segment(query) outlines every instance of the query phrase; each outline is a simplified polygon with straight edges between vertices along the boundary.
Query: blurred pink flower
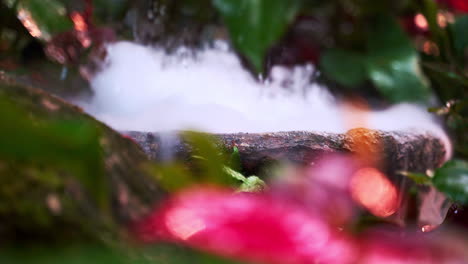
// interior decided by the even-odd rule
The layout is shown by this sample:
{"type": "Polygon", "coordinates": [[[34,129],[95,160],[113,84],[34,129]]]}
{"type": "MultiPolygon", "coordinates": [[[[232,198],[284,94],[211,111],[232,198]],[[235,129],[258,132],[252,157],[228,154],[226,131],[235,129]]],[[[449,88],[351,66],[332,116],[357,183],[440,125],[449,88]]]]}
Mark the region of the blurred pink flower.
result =
{"type": "Polygon", "coordinates": [[[360,242],[361,248],[361,256],[358,263],[365,264],[463,264],[468,263],[468,255],[466,251],[468,245],[465,239],[461,240],[459,235],[455,235],[448,233],[434,233],[430,234],[420,233],[414,233],[409,231],[397,230],[379,230],[365,234],[360,242]]]}
{"type": "Polygon", "coordinates": [[[137,226],[137,233],[140,239],[146,242],[154,242],[161,240],[180,242],[198,249],[205,250],[219,255],[263,263],[279,264],[332,263],[342,264],[351,263],[354,257],[353,243],[326,224],[322,219],[305,211],[300,207],[272,199],[264,194],[234,193],[228,190],[204,189],[189,190],[178,194],[168,201],[165,206],[148,217],[137,226]]]}
{"type": "Polygon", "coordinates": [[[359,167],[356,161],[349,156],[333,154],[324,156],[312,165],[302,170],[293,170],[270,184],[271,188],[270,193],[275,199],[294,204],[303,208],[303,209],[321,216],[324,221],[334,226],[340,227],[350,222],[354,216],[356,207],[351,198],[349,190],[349,184],[353,174],[359,167]]]}
{"type": "Polygon", "coordinates": [[[383,173],[376,169],[371,167],[364,167],[355,172],[350,183],[350,188],[351,194],[354,200],[363,207],[376,216],[383,218],[393,215],[399,208],[399,194],[397,189],[387,177],[383,173]]]}
{"type": "Polygon", "coordinates": [[[352,236],[346,232],[352,227],[358,212],[352,198],[375,215],[385,217],[397,210],[396,196],[398,195],[395,188],[384,174],[373,168],[363,167],[350,156],[330,155],[324,157],[309,168],[292,170],[281,178],[270,184],[270,188],[262,193],[235,193],[231,190],[212,187],[201,187],[189,189],[175,194],[143,220],[137,223],[134,230],[139,240],[145,243],[174,242],[222,256],[258,263],[275,264],[306,264],[310,263],[363,264],[426,264],[445,263],[455,264],[468,263],[468,256],[465,249],[468,245],[461,235],[451,235],[442,230],[437,230],[430,233],[416,233],[402,229],[383,229],[352,236]],[[357,194],[360,190],[367,195],[357,194]]]}

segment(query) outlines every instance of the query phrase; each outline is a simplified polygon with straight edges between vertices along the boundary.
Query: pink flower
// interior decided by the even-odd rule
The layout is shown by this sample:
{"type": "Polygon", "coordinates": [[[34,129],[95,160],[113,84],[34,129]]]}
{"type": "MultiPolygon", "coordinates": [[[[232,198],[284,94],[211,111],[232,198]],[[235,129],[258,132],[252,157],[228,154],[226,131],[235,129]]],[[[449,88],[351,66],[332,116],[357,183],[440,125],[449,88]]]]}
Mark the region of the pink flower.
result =
{"type": "Polygon", "coordinates": [[[387,228],[354,236],[347,234],[357,215],[356,208],[358,204],[378,216],[387,217],[399,209],[397,201],[397,190],[384,174],[374,168],[361,166],[350,157],[333,155],[324,157],[309,168],[293,170],[271,184],[269,190],[262,193],[235,193],[231,190],[211,187],[201,187],[189,189],[175,194],[143,220],[137,223],[134,230],[139,240],[145,243],[174,242],[222,256],[256,263],[281,264],[335,263],[340,264],[427,264],[444,263],[457,264],[468,263],[468,256],[465,249],[467,242],[462,235],[452,235],[443,230],[437,230],[430,233],[415,233],[402,228],[391,230],[387,228]]]}
{"type": "Polygon", "coordinates": [[[361,264],[452,264],[463,264],[468,262],[468,255],[466,252],[466,240],[462,241],[459,236],[455,236],[449,233],[434,233],[430,234],[416,233],[405,230],[380,230],[369,233],[360,241],[362,254],[359,260],[361,264]]]}
{"type": "Polygon", "coordinates": [[[274,182],[270,183],[271,187],[270,193],[275,199],[297,205],[308,211],[320,216],[326,222],[334,226],[342,226],[351,221],[356,211],[356,207],[351,198],[349,190],[349,185],[353,174],[358,168],[357,162],[349,156],[336,155],[325,155],[311,166],[302,170],[293,170],[274,182]]]}
{"type": "Polygon", "coordinates": [[[166,203],[164,207],[158,210],[137,225],[137,233],[139,238],[146,242],[169,241],[180,242],[192,247],[211,252],[219,255],[263,263],[279,264],[326,263],[352,263],[354,251],[351,241],[334,230],[318,217],[305,211],[300,207],[272,199],[266,195],[242,193],[234,194],[230,191],[226,190],[204,188],[185,191],[176,195],[166,203]]]}

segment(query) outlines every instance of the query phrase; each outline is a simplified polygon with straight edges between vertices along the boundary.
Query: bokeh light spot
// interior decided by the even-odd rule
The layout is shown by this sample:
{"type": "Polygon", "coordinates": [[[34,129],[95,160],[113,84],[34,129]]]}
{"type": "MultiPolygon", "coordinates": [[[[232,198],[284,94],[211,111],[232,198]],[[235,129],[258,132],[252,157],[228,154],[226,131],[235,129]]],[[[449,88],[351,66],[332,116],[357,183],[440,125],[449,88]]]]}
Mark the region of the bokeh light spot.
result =
{"type": "Polygon", "coordinates": [[[398,195],[397,190],[393,184],[389,181],[383,173],[374,168],[362,168],[355,172],[352,177],[350,184],[350,189],[353,199],[373,214],[379,217],[387,217],[395,213],[398,208],[398,195]]]}
{"type": "Polygon", "coordinates": [[[71,18],[73,22],[75,30],[82,32],[87,30],[87,25],[84,18],[80,13],[76,12],[72,12],[71,14],[71,18]]]}
{"type": "Polygon", "coordinates": [[[34,38],[39,38],[43,37],[43,33],[40,29],[38,25],[30,13],[30,12],[25,9],[21,8],[18,12],[18,18],[26,29],[27,29],[31,36],[36,37],[34,38]]]}
{"type": "Polygon", "coordinates": [[[171,234],[180,239],[185,240],[189,238],[200,231],[205,229],[206,226],[203,220],[197,214],[195,210],[188,208],[174,208],[168,212],[165,223],[167,227],[171,234]]]}
{"type": "Polygon", "coordinates": [[[417,14],[414,18],[414,22],[417,27],[424,30],[427,30],[429,26],[427,21],[423,14],[417,14]]]}

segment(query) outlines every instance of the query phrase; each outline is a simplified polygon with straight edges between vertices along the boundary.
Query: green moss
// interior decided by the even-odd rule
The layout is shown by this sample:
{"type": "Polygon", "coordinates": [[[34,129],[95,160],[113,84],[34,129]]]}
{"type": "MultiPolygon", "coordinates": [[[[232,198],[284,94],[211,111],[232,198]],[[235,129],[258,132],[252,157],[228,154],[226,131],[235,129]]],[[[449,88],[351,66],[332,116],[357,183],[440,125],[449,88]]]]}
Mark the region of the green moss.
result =
{"type": "Polygon", "coordinates": [[[0,244],[35,240],[43,243],[47,241],[107,241],[116,241],[122,234],[122,227],[134,216],[146,211],[145,207],[151,206],[160,193],[155,181],[139,166],[148,159],[136,144],[84,113],[78,108],[40,90],[16,84],[12,79],[0,72],[0,122],[7,125],[0,129],[0,223],[0,244]],[[119,204],[119,186],[124,186],[131,203],[119,204]]]}

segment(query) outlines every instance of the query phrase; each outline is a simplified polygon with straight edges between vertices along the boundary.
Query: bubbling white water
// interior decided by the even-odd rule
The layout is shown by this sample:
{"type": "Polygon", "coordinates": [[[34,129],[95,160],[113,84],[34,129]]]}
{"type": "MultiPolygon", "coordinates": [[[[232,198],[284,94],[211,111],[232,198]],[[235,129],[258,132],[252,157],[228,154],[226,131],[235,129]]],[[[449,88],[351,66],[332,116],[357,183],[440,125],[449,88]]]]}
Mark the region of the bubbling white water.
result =
{"type": "MultiPolygon", "coordinates": [[[[152,48],[129,42],[118,42],[107,46],[108,55],[102,71],[95,76],[91,83],[95,95],[90,102],[77,102],[87,111],[99,119],[118,130],[149,131],[197,130],[216,133],[298,131],[298,130],[342,133],[351,128],[345,117],[349,107],[344,107],[319,85],[309,83],[310,75],[315,69],[311,66],[298,66],[291,69],[280,67],[273,68],[270,81],[261,83],[255,80],[242,66],[236,55],[227,49],[227,45],[220,43],[214,47],[196,51],[181,49],[175,54],[169,56],[162,49],[152,48]]],[[[447,149],[451,148],[448,138],[442,129],[424,107],[407,104],[400,104],[383,111],[368,112],[364,123],[367,128],[385,130],[408,130],[429,131],[437,135],[445,142],[447,149]]]]}

